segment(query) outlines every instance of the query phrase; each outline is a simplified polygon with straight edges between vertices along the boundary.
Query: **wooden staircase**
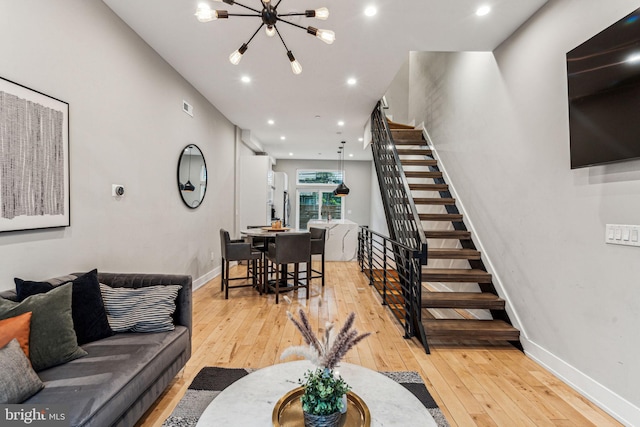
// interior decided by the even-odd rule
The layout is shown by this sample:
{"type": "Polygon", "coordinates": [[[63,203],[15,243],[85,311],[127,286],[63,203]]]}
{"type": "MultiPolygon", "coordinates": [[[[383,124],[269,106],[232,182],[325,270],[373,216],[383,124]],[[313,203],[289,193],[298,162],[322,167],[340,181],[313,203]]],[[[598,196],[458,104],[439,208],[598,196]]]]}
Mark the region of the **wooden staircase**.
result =
{"type": "Polygon", "coordinates": [[[428,256],[429,264],[433,265],[438,260],[454,260],[458,264],[468,264],[467,268],[435,268],[428,265],[422,268],[423,293],[421,302],[423,323],[428,341],[505,340],[522,349],[519,340],[520,332],[513,327],[505,310],[505,301],[498,296],[491,276],[485,268],[481,254],[474,245],[470,232],[466,229],[463,216],[458,210],[432,152],[423,137],[422,131],[411,127],[390,122],[391,131],[414,201],[420,212],[425,210],[419,206],[435,206],[429,212],[418,214],[429,243],[428,256]],[[471,284],[463,288],[478,286],[479,291],[438,291],[434,283],[461,284],[471,284]],[[468,310],[487,310],[493,318],[480,319],[468,310]],[[452,224],[447,230],[441,227],[446,221],[452,224]],[[445,246],[443,240],[449,241],[445,246]]]}

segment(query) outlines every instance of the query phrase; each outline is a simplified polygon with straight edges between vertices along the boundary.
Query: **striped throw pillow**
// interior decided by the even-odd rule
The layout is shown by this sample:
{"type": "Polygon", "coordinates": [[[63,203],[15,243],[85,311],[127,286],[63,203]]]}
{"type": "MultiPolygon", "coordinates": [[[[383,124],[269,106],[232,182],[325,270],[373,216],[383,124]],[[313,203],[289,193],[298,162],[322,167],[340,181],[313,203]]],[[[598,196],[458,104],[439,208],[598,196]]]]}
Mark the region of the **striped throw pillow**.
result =
{"type": "Polygon", "coordinates": [[[168,285],[152,286],[134,289],[128,288],[113,288],[100,283],[100,288],[106,311],[109,324],[114,332],[162,332],[174,330],[172,315],[176,308],[175,301],[181,286],[177,285],[168,285]]]}

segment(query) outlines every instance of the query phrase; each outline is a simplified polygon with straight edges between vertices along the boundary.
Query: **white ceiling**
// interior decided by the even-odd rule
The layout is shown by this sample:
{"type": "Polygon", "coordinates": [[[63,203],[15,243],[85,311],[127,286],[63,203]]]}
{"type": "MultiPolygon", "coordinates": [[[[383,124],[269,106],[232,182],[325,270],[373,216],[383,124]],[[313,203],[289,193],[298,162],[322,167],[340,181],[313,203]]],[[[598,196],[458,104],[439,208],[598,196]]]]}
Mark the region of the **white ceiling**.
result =
{"type": "MultiPolygon", "coordinates": [[[[107,5],[232,122],[247,131],[275,158],[336,159],[340,141],[346,140],[346,154],[354,154],[353,159],[368,159],[370,155],[358,140],[363,134],[365,124],[376,103],[384,94],[410,51],[492,51],[544,4],[547,0],[282,0],[277,11],[285,13],[328,6],[331,16],[325,21],[302,17],[290,19],[300,25],[333,30],[336,34],[336,42],[329,46],[300,29],[280,23],[278,27],[286,43],[303,67],[302,75],[293,75],[285,49],[277,36],[269,39],[262,29],[253,40],[239,65],[235,66],[228,61],[229,54],[246,42],[262,22],[258,17],[236,17],[204,23],[198,22],[194,16],[198,0],[103,0],[107,5]],[[475,16],[476,9],[483,4],[491,5],[491,13],[483,17],[475,16]],[[362,13],[368,5],[375,5],[379,11],[372,19],[362,13]],[[352,77],[357,79],[357,85],[349,86],[345,81],[352,77]],[[241,76],[250,76],[250,84],[241,82],[241,76]],[[344,127],[338,126],[338,121],[345,121],[344,127]],[[266,123],[274,119],[274,126],[266,123]]],[[[238,6],[207,0],[200,0],[209,3],[212,9],[222,9],[234,13],[252,13],[238,6]]],[[[238,0],[255,9],[261,9],[260,0],[238,0]]]]}

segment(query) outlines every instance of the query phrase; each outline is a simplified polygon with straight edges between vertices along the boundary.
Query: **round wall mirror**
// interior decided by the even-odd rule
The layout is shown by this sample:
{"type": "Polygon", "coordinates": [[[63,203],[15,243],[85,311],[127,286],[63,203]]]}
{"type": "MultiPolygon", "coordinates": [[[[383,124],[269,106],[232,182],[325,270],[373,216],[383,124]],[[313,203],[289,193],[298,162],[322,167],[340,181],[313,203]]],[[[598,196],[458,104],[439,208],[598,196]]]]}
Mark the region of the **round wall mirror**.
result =
{"type": "Polygon", "coordinates": [[[189,208],[194,209],[201,205],[206,193],[207,181],[207,172],[205,160],[201,151],[195,144],[189,144],[182,151],[179,158],[177,173],[179,191],[183,201],[189,208]]]}

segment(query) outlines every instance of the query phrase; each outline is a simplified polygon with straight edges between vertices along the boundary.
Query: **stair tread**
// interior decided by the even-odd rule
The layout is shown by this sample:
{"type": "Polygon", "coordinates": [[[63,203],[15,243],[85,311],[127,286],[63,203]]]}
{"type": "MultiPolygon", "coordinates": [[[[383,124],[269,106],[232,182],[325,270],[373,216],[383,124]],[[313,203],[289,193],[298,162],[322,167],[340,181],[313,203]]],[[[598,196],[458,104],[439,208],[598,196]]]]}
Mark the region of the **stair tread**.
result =
{"type": "Polygon", "coordinates": [[[492,275],[483,270],[477,269],[447,269],[423,267],[422,272],[422,280],[428,282],[430,281],[471,283],[490,283],[492,280],[492,275]]]}
{"type": "Polygon", "coordinates": [[[422,320],[427,336],[432,338],[441,337],[479,339],[518,340],[520,334],[518,330],[508,323],[501,320],[452,319],[431,319],[427,320],[422,320]]]}
{"type": "Polygon", "coordinates": [[[422,299],[422,308],[449,308],[472,309],[490,309],[499,310],[504,309],[505,301],[496,295],[490,293],[474,292],[423,292],[422,299]]]}
{"type": "Polygon", "coordinates": [[[428,248],[428,258],[441,259],[480,259],[482,254],[478,251],[473,249],[459,248],[428,248]]]}
{"type": "Polygon", "coordinates": [[[405,129],[414,130],[415,126],[394,122],[391,120],[387,119],[388,124],[390,129],[392,130],[396,130],[405,129]]]}
{"type": "Polygon", "coordinates": [[[462,221],[464,215],[460,214],[450,214],[446,213],[438,214],[439,213],[433,214],[428,214],[422,213],[418,215],[421,221],[453,221],[457,222],[462,221]]]}
{"type": "Polygon", "coordinates": [[[454,205],[455,203],[455,199],[453,198],[415,198],[413,199],[415,204],[434,205],[454,205]]]}
{"type": "Polygon", "coordinates": [[[458,230],[424,230],[425,235],[427,238],[440,239],[461,239],[466,240],[470,239],[471,235],[470,231],[458,230]]]}
{"type": "Polygon", "coordinates": [[[422,139],[422,134],[423,134],[421,129],[391,129],[391,133],[394,139],[422,139]]]}
{"type": "Polygon", "coordinates": [[[405,171],[405,176],[408,178],[442,178],[443,175],[442,172],[436,171],[405,171]]]}
{"type": "Polygon", "coordinates": [[[413,183],[409,183],[409,186],[410,190],[423,191],[448,191],[449,188],[447,184],[427,184],[413,183]]]}
{"type": "Polygon", "coordinates": [[[436,166],[437,164],[437,160],[431,159],[401,159],[401,164],[404,166],[436,166]]]}
{"type": "Polygon", "coordinates": [[[421,155],[428,156],[432,154],[432,150],[419,148],[420,149],[397,149],[398,156],[399,155],[421,155]]]}

